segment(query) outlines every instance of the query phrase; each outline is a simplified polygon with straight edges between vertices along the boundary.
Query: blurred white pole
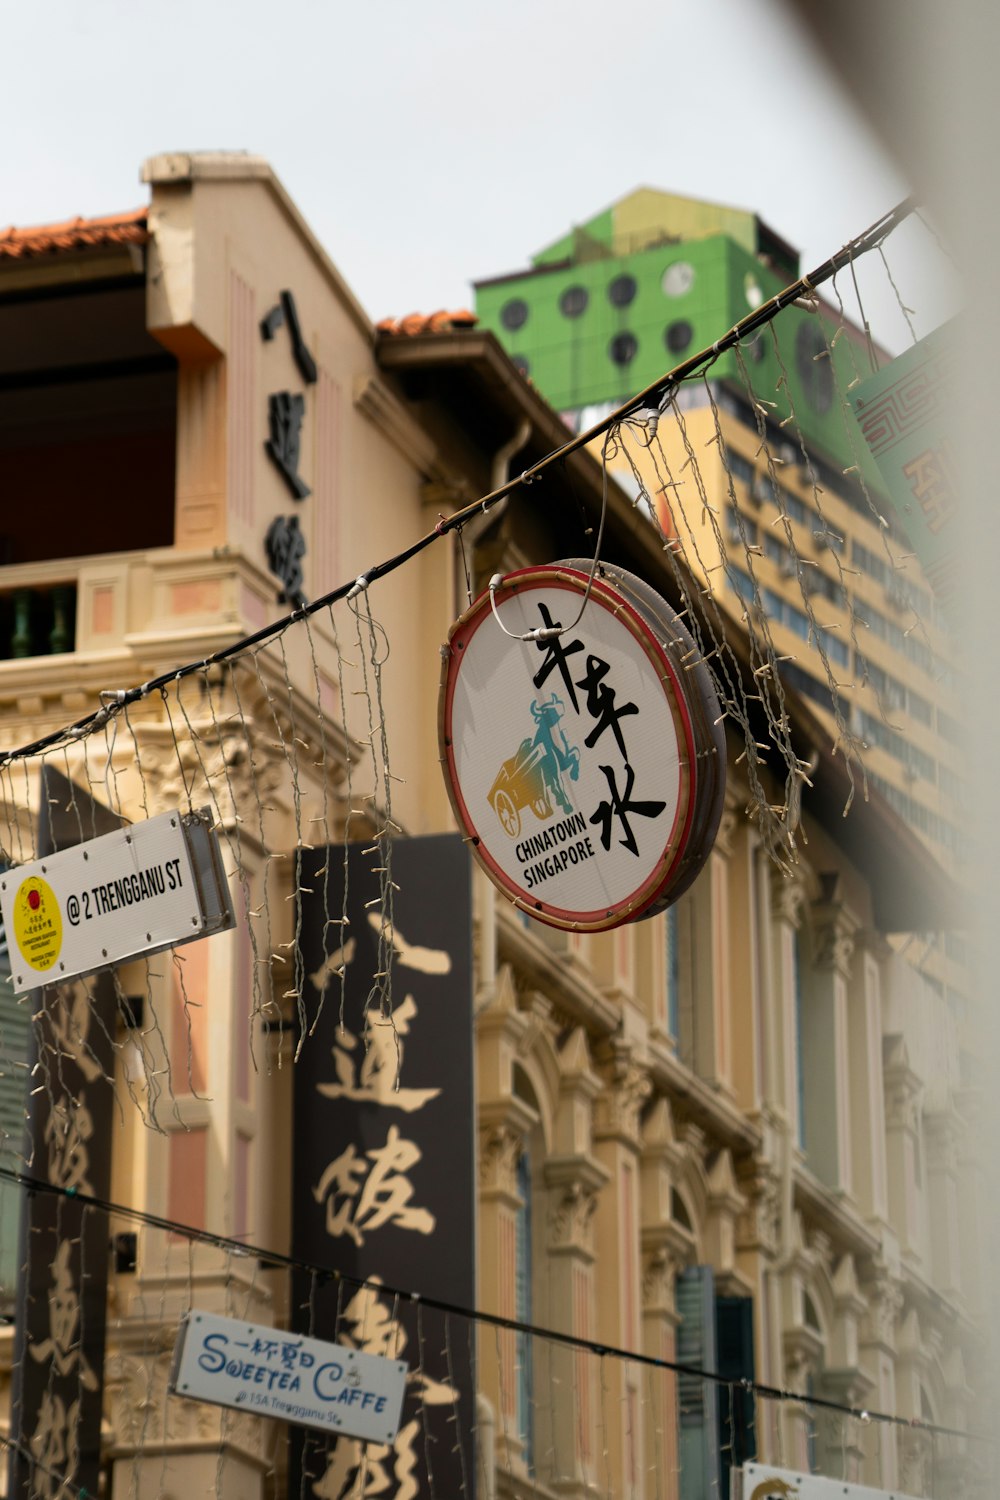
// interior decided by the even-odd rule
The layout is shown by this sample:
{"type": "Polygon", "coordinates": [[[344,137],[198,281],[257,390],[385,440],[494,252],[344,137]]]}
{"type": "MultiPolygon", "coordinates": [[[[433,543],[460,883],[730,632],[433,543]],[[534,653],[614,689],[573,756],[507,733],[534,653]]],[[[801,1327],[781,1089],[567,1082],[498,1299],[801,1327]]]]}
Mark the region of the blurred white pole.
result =
{"type": "MultiPolygon", "coordinates": [[[[984,1090],[980,1156],[991,1181],[983,1209],[994,1216],[986,1232],[993,1247],[1000,1245],[1000,1166],[996,1146],[1000,1129],[1000,998],[997,993],[1000,898],[1000,699],[997,664],[1000,651],[1000,505],[998,501],[998,357],[1000,353],[1000,293],[995,258],[1000,242],[997,163],[1000,158],[1000,87],[996,68],[1000,50],[1000,8],[991,0],[837,0],[782,0],[790,14],[806,25],[825,60],[854,97],[963,268],[966,306],[954,430],[958,438],[966,560],[961,617],[963,663],[969,686],[966,720],[970,728],[970,793],[979,852],[969,874],[979,938],[978,1009],[988,1033],[980,1080],[984,1090]]],[[[1000,1349],[1000,1279],[993,1272],[996,1256],[989,1256],[985,1270],[992,1356],[1000,1349]]],[[[986,1375],[980,1412],[993,1410],[993,1371],[986,1375]]]]}

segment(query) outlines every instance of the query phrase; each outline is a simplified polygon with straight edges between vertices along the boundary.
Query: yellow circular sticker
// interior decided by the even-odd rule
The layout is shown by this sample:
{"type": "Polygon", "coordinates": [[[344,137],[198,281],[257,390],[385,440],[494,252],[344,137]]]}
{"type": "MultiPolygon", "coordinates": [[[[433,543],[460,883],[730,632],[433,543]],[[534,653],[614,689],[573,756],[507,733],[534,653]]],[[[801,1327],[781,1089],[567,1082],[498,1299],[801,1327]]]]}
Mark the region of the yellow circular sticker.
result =
{"type": "Polygon", "coordinates": [[[63,932],[62,916],[56,896],[47,882],[39,877],[32,876],[22,882],[15,896],[13,912],[14,935],[18,946],[27,964],[37,971],[46,971],[54,965],[61,951],[63,932]]]}

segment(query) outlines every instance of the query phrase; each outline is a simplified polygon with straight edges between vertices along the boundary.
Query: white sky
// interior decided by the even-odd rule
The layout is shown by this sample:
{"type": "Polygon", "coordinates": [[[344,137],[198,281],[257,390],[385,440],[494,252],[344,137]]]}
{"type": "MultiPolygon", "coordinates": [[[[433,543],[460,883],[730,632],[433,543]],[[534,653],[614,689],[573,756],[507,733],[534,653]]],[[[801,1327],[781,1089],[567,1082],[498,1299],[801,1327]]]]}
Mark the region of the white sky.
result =
{"type": "MultiPolygon", "coordinates": [[[[490,8],[471,0],[359,0],[181,0],[155,7],[128,0],[50,0],[47,5],[4,6],[4,126],[0,143],[0,227],[125,209],[146,200],[137,175],[144,157],[168,150],[245,149],[266,156],[371,316],[473,304],[470,280],[526,266],[531,253],[639,184],[752,208],[802,251],[809,270],[882,214],[908,190],[837,86],[818,65],[778,0],[508,0],[490,8]]],[[[928,270],[914,250],[889,247],[889,263],[924,332],[941,316],[931,310],[938,269],[928,270]]],[[[894,348],[909,342],[880,266],[868,309],[877,333],[894,348]]]]}

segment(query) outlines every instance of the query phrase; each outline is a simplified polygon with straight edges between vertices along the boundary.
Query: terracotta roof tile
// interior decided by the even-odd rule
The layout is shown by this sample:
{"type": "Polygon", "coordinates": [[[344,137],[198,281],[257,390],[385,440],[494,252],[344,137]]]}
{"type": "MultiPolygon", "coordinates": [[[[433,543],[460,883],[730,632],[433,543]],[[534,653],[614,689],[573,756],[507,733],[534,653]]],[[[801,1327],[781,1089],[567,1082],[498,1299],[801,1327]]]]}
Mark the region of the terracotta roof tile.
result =
{"type": "Polygon", "coordinates": [[[77,249],[86,249],[127,243],[144,244],[148,239],[147,219],[148,208],[144,206],[127,212],[91,218],[78,217],[60,222],[24,228],[10,227],[0,232],[0,259],[19,259],[77,249]]]}
{"type": "Polygon", "coordinates": [[[473,312],[463,309],[451,311],[440,310],[430,314],[413,313],[401,318],[384,318],[376,324],[376,330],[379,334],[394,336],[413,336],[428,333],[445,333],[459,329],[475,327],[479,319],[473,312]]]}

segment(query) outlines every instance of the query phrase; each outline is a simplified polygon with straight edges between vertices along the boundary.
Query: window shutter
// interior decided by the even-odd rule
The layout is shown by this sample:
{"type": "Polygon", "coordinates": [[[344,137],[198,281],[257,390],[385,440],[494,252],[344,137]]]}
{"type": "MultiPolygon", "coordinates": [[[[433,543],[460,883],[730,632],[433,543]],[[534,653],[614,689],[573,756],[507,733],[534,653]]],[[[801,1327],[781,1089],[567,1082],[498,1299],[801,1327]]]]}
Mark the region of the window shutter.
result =
{"type": "Polygon", "coordinates": [[[745,1297],[719,1297],[716,1302],[718,1371],[735,1385],[720,1385],[719,1390],[719,1440],[721,1477],[725,1486],[730,1466],[737,1468],[757,1457],[754,1392],[740,1388],[736,1382],[754,1378],[753,1300],[745,1297]]]}
{"type": "MultiPolygon", "coordinates": [[[[678,1377],[680,1479],[679,1500],[715,1500],[719,1496],[718,1409],[718,1387],[716,1382],[681,1373],[678,1377]]],[[[709,1370],[717,1369],[717,1355],[714,1280],[711,1266],[687,1267],[676,1281],[676,1309],[680,1320],[677,1333],[677,1360],[709,1370]]]]}

